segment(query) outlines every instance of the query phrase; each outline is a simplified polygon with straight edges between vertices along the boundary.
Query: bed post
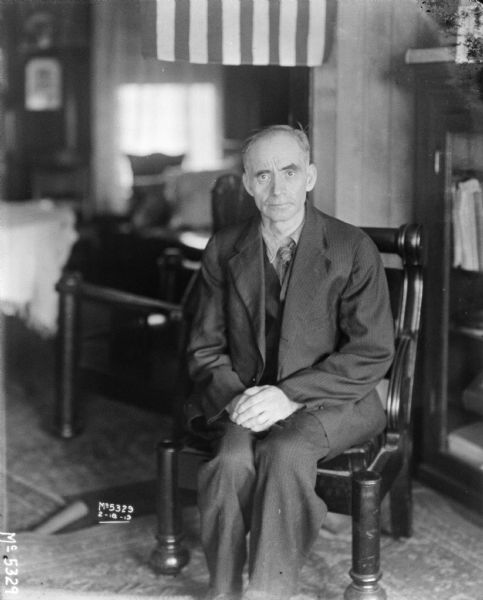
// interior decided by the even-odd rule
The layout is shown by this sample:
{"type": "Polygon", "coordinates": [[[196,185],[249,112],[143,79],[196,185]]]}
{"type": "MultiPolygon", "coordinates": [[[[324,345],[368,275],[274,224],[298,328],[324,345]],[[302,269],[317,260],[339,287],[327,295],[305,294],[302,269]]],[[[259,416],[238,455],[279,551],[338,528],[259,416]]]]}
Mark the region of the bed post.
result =
{"type": "Polygon", "coordinates": [[[77,366],[79,357],[79,334],[80,304],[79,295],[83,277],[78,273],[65,273],[55,288],[59,293],[59,311],[58,330],[56,342],[56,403],[54,416],[55,420],[54,427],[57,434],[63,438],[71,438],[79,431],[79,425],[77,412],[78,374],[77,366]]]}

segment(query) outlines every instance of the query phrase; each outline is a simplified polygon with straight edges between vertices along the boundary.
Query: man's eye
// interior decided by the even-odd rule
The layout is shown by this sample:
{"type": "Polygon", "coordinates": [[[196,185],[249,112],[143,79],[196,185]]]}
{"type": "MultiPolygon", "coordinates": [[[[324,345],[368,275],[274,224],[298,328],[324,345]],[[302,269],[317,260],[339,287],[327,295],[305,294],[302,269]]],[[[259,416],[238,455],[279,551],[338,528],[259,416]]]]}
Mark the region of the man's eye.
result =
{"type": "Polygon", "coordinates": [[[286,173],[288,177],[293,177],[295,175],[295,171],[293,170],[288,170],[286,173]]]}
{"type": "Polygon", "coordinates": [[[268,181],[269,179],[269,175],[267,174],[260,174],[258,177],[258,181],[262,183],[264,183],[268,181]]]}

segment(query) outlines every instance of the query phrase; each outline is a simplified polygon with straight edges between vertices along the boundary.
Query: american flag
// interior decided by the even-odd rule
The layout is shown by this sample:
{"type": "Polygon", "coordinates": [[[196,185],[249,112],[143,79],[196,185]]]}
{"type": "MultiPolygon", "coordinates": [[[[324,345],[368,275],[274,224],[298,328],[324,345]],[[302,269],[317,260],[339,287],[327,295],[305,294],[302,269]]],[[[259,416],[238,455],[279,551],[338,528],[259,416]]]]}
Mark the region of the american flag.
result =
{"type": "Polygon", "coordinates": [[[320,66],[328,55],[335,12],[336,0],[141,0],[143,47],[145,54],[166,61],[188,61],[192,63],[218,63],[230,65],[246,64],[251,65],[320,66]]]}

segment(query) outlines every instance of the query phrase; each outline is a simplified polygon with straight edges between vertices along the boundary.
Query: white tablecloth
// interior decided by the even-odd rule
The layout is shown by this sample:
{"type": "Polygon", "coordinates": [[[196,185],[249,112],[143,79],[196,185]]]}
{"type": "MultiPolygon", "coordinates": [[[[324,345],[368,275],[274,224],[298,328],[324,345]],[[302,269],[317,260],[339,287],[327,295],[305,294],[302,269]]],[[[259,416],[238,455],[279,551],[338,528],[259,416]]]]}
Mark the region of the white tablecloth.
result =
{"type": "Polygon", "coordinates": [[[50,201],[0,202],[0,308],[5,314],[20,314],[29,325],[43,335],[54,335],[57,327],[58,299],[55,286],[61,275],[62,269],[70,254],[72,246],[77,238],[75,227],[75,214],[69,206],[55,204],[50,201]]]}

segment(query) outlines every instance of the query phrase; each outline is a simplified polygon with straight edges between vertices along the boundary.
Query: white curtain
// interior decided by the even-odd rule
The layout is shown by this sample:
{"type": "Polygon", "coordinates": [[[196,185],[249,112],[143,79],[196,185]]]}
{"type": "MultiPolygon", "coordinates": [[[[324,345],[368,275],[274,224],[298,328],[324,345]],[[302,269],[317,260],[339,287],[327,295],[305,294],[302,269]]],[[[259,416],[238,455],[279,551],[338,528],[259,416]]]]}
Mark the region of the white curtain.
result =
{"type": "Polygon", "coordinates": [[[141,50],[139,5],[136,0],[93,2],[93,119],[93,145],[92,162],[94,211],[121,213],[127,210],[131,184],[130,169],[126,154],[148,154],[154,152],[186,155],[185,166],[190,169],[204,169],[215,168],[222,157],[222,125],[223,121],[222,90],[222,67],[218,65],[195,65],[187,63],[168,63],[142,57],[141,50]]]}

